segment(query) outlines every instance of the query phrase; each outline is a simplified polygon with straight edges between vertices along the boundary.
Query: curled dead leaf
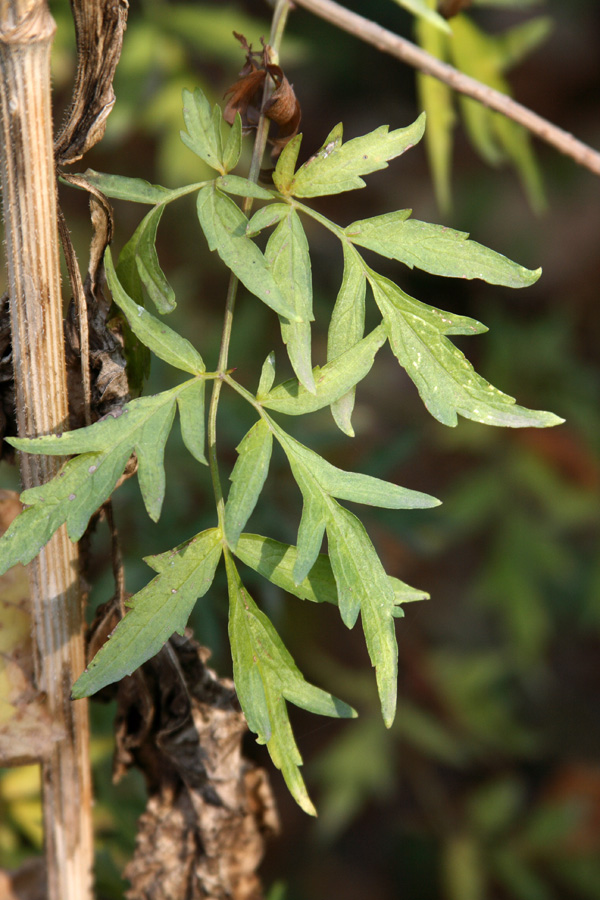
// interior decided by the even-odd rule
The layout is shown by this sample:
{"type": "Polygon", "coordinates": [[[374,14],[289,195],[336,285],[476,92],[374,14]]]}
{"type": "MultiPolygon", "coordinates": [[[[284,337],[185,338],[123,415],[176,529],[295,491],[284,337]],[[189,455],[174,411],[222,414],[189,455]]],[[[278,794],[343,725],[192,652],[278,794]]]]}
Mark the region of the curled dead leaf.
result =
{"type": "Polygon", "coordinates": [[[227,89],[224,96],[230,95],[224,111],[224,118],[231,125],[237,113],[241,116],[243,130],[247,133],[257,126],[261,113],[278,126],[277,134],[269,139],[272,149],[272,158],[276,158],[288,141],[297,134],[301,119],[301,109],[292,86],[280,66],[271,62],[270,47],[262,41],[262,51],[253,51],[244,36],[234,32],[234,36],[239,40],[246,53],[246,64],[240,72],[240,79],[227,89]],[[273,92],[263,105],[265,83],[269,77],[274,88],[273,92]]]}

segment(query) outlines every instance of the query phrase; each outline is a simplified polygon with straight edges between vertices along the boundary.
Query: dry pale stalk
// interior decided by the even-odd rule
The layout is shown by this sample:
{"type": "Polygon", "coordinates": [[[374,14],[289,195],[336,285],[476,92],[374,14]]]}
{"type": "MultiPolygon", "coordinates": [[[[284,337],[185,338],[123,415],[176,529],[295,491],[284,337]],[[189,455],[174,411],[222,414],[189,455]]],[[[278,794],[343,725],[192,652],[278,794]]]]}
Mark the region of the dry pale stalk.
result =
{"type": "MultiPolygon", "coordinates": [[[[44,0],[0,0],[0,153],[17,403],[18,432],[21,437],[39,435],[67,428],[67,398],[65,374],[56,207],[56,188],[52,142],[49,57],[55,26],[44,0]]],[[[70,686],[84,668],[81,603],[79,590],[77,550],[62,527],[30,566],[30,579],[38,688],[46,693],[48,710],[64,735],[43,763],[43,799],[49,900],[88,900],[91,896],[92,838],[87,709],[85,701],[70,702],[70,686]]],[[[54,476],[61,462],[54,457],[20,455],[24,487],[38,486],[54,476]]]]}

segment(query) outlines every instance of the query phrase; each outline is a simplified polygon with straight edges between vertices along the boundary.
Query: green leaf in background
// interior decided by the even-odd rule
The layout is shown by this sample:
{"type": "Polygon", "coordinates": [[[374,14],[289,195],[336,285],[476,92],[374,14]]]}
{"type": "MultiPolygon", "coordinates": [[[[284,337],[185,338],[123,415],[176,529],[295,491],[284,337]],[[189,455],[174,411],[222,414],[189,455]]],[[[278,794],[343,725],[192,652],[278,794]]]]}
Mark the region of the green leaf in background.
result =
{"type": "MultiPolygon", "coordinates": [[[[343,243],[344,265],[342,284],[332,314],[328,332],[327,353],[328,362],[332,361],[355,346],[363,338],[365,323],[365,307],[366,279],[364,268],[358,255],[349,245],[343,243]]],[[[340,430],[350,436],[354,436],[351,419],[355,401],[355,388],[351,387],[349,391],[331,404],[332,415],[340,430]]]]}
{"type": "Polygon", "coordinates": [[[315,367],[313,373],[316,390],[314,394],[308,391],[295,379],[280,383],[266,395],[256,397],[264,407],[289,415],[300,415],[317,410],[331,404],[364,378],[372,367],[375,355],[386,339],[386,333],[383,324],[379,326],[352,348],[321,368],[315,367]]]}
{"type": "Polygon", "coordinates": [[[180,548],[146,560],[159,574],[140,591],[125,602],[130,609],[75,684],[73,690],[73,698],[88,696],[131,673],[157,653],[174,632],[184,633],[189,616],[197,599],[205,595],[213,581],[216,568],[222,552],[221,532],[214,527],[199,534],[180,548]]]}
{"type": "MultiPolygon", "coordinates": [[[[460,15],[452,19],[453,37],[449,47],[455,66],[466,74],[510,96],[510,87],[503,73],[539,44],[548,34],[551,26],[548,17],[538,17],[498,35],[486,35],[468,16],[460,15]]],[[[532,149],[530,136],[523,127],[469,98],[461,97],[460,102],[467,131],[472,142],[482,157],[492,165],[498,165],[507,159],[511,161],[518,173],[532,208],[539,211],[545,207],[545,197],[539,169],[532,149]]]]}
{"type": "Polygon", "coordinates": [[[232,484],[225,507],[225,536],[231,548],[235,548],[241,533],[255,507],[267,476],[272,450],[272,432],[265,420],[261,418],[245,436],[237,448],[238,458],[230,477],[232,484]]]}
{"type": "Polygon", "coordinates": [[[552,413],[526,409],[516,405],[514,399],[496,389],[476,373],[464,355],[445,336],[455,334],[475,334],[488,329],[474,320],[437,310],[415,300],[386,278],[370,271],[368,276],[377,302],[387,326],[392,350],[415,384],[429,412],[443,424],[456,426],[458,414],[484,424],[512,427],[549,427],[563,421],[552,413]]]}
{"type": "Polygon", "coordinates": [[[416,144],[422,137],[425,127],[425,118],[422,114],[412,125],[389,132],[389,126],[382,126],[370,133],[342,144],[342,124],[338,125],[329,135],[321,149],[295,173],[286,192],[280,187],[281,192],[300,197],[310,197],[334,194],[363,187],[365,183],[361,176],[386,168],[389,160],[394,159],[416,144]]]}
{"type": "MultiPolygon", "coordinates": [[[[329,557],[325,554],[319,554],[308,575],[298,585],[294,579],[293,574],[297,559],[297,551],[296,547],[259,535],[245,533],[240,536],[234,553],[240,560],[277,586],[300,599],[318,603],[326,602],[338,606],[337,588],[329,557]]],[[[388,580],[394,592],[396,605],[393,615],[402,615],[401,604],[430,598],[426,592],[413,588],[393,576],[388,576],[388,580]]]]}
{"type": "Polygon", "coordinates": [[[165,202],[173,192],[159,185],[153,185],[142,179],[102,173],[88,168],[82,175],[91,186],[95,187],[108,197],[118,199],[145,204],[155,205],[165,202]]]}
{"type": "MultiPolygon", "coordinates": [[[[420,105],[427,115],[427,127],[425,131],[425,146],[432,174],[437,202],[443,213],[448,214],[451,207],[451,174],[453,131],[456,120],[453,92],[445,83],[431,76],[417,72],[416,78],[420,105]]],[[[416,18],[415,29],[418,44],[427,52],[443,61],[447,61],[449,37],[424,18],[416,18]]],[[[436,0],[427,0],[431,11],[436,7],[436,0]]]]}
{"type": "Polygon", "coordinates": [[[411,210],[400,210],[395,212],[352,223],[344,231],[351,241],[374,251],[386,257],[402,262],[411,268],[416,267],[432,274],[469,279],[478,278],[490,283],[516,288],[529,286],[539,279],[541,269],[529,270],[498,253],[468,238],[468,234],[444,226],[431,224],[408,218],[411,210]]]}
{"type": "Polygon", "coordinates": [[[192,94],[189,90],[183,90],[183,115],[187,133],[181,130],[180,134],[182,142],[212,168],[224,175],[226,170],[223,161],[223,146],[221,129],[223,121],[220,108],[216,104],[213,110],[201,89],[197,87],[192,94]]]}
{"type": "Polygon", "coordinates": [[[414,15],[430,24],[437,29],[444,32],[451,33],[451,30],[446,20],[427,4],[427,0],[393,0],[399,5],[403,7],[414,15]]]}
{"type": "Polygon", "coordinates": [[[234,680],[238,697],[250,729],[256,733],[258,742],[266,744],[274,764],[281,770],[290,792],[302,809],[312,815],[316,814],[299,770],[302,760],[293,736],[286,707],[286,701],[316,714],[345,718],[356,717],[355,711],[342,701],[306,682],[267,616],[259,610],[242,583],[233,561],[226,555],[230,607],[229,630],[233,661],[234,680]]]}
{"type": "Polygon", "coordinates": [[[114,268],[110,248],[107,247],[104,257],[107,281],[114,301],[124,314],[131,329],[138,339],[157,356],[178,369],[197,375],[205,373],[205,366],[202,358],[189,341],[147,312],[144,307],[136,303],[127,294],[120,283],[114,268]]]}
{"type": "Polygon", "coordinates": [[[280,316],[281,333],[294,371],[299,381],[308,392],[315,394],[316,390],[313,376],[311,358],[311,329],[310,322],[314,320],[312,301],[312,283],[311,264],[308,243],[300,218],[295,210],[288,206],[287,215],[283,217],[270,237],[265,250],[265,260],[274,280],[285,299],[287,306],[296,313],[297,321],[291,321],[287,318],[280,316]]]}
{"type": "Polygon", "coordinates": [[[197,207],[199,221],[211,250],[216,250],[223,261],[247,288],[268,306],[280,314],[296,321],[296,315],[287,303],[267,266],[263,255],[260,250],[246,235],[248,220],[239,207],[228,197],[217,189],[213,184],[200,190],[198,194],[197,207]]]}

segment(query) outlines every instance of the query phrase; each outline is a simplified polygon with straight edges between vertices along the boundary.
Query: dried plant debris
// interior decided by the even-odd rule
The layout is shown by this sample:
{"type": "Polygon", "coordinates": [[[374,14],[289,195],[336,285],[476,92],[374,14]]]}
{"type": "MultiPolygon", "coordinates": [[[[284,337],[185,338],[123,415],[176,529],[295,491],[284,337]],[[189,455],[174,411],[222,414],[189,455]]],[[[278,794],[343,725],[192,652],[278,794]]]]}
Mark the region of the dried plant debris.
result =
{"type": "Polygon", "coordinates": [[[280,66],[272,64],[270,60],[270,47],[262,42],[262,51],[253,51],[244,36],[234,32],[246,53],[246,63],[240,73],[240,79],[225,92],[225,96],[230,95],[223,114],[225,119],[229,124],[233,124],[236,114],[240,114],[245,134],[257,126],[261,112],[279,127],[277,135],[268,139],[272,147],[271,155],[274,160],[283,148],[298,132],[301,119],[301,109],[293,89],[280,66]],[[268,76],[274,85],[274,91],[263,107],[264,86],[268,76]]]}
{"type": "MultiPolygon", "coordinates": [[[[80,313],[83,303],[77,303],[75,297],[70,303],[65,324],[65,338],[70,407],[71,430],[86,424],[86,399],[82,390],[81,366],[83,358],[88,357],[91,377],[91,420],[95,421],[104,416],[118,411],[130,398],[120,318],[111,318],[111,302],[105,298],[103,291],[104,276],[103,257],[113,232],[112,208],[104,195],[78,175],[63,176],[66,181],[89,192],[90,196],[90,215],[93,228],[87,277],[83,285],[83,289],[87,311],[87,329],[82,330],[80,313]],[[82,352],[84,333],[89,345],[88,353],[82,352]]],[[[72,286],[75,294],[78,289],[77,279],[72,277],[72,286]]]]}
{"type": "Polygon", "coordinates": [[[14,462],[14,449],[4,441],[4,437],[17,435],[16,426],[15,411],[16,405],[12,353],[10,310],[8,294],[4,294],[0,299],[0,437],[1,443],[0,458],[10,462],[14,462]]]}
{"type": "Polygon", "coordinates": [[[17,870],[0,870],[0,897],[4,900],[47,900],[48,896],[45,861],[40,857],[27,860],[17,870]]]}
{"type": "Polygon", "coordinates": [[[128,0],[80,0],[71,4],[75,23],[78,58],[78,66],[72,101],[66,120],[55,140],[55,157],[58,165],[71,164],[79,159],[102,138],[108,116],[115,102],[115,96],[112,83],[121,52],[128,11],[128,0]]]}
{"type": "MultiPolygon", "coordinates": [[[[40,761],[49,755],[56,740],[60,738],[62,733],[52,722],[45,707],[44,696],[35,689],[28,581],[26,569],[20,565],[16,565],[0,577],[0,766],[26,765],[40,761]]],[[[0,494],[0,534],[4,532],[22,509],[17,492],[2,490],[0,494]]]]}
{"type": "MultiPolygon", "coordinates": [[[[241,742],[248,727],[236,704],[233,682],[218,678],[206,664],[210,652],[198,645],[188,633],[183,638],[175,633],[158,655],[118,685],[114,777],[117,782],[130,767],[137,766],[145,775],[149,796],[147,807],[140,819],[135,854],[124,873],[132,886],[125,896],[130,900],[260,900],[262,893],[256,870],[263,856],[265,837],[278,831],[278,821],[266,773],[242,756],[241,742]]],[[[103,609],[91,631],[94,644],[94,628],[105,635],[118,621],[116,604],[103,609]]]]}

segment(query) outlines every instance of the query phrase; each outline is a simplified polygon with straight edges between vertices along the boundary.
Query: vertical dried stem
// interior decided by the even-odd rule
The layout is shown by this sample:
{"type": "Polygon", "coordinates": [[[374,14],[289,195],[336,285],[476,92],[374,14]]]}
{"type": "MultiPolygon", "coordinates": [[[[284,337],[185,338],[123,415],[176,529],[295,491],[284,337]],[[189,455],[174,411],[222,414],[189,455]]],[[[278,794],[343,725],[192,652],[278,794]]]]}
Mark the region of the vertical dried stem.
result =
{"type": "MultiPolygon", "coordinates": [[[[39,435],[67,428],[67,398],[64,359],[54,164],[52,141],[49,56],[55,27],[44,0],[0,0],[0,149],[16,392],[19,436],[39,435]]],[[[62,527],[30,566],[30,577],[37,685],[46,694],[49,713],[65,734],[43,765],[43,799],[49,900],[88,900],[91,896],[92,839],[87,707],[85,701],[70,702],[70,686],[84,668],[84,655],[77,550],[62,527]]],[[[57,458],[21,455],[22,480],[26,488],[44,483],[55,475],[61,462],[57,458]]]]}

